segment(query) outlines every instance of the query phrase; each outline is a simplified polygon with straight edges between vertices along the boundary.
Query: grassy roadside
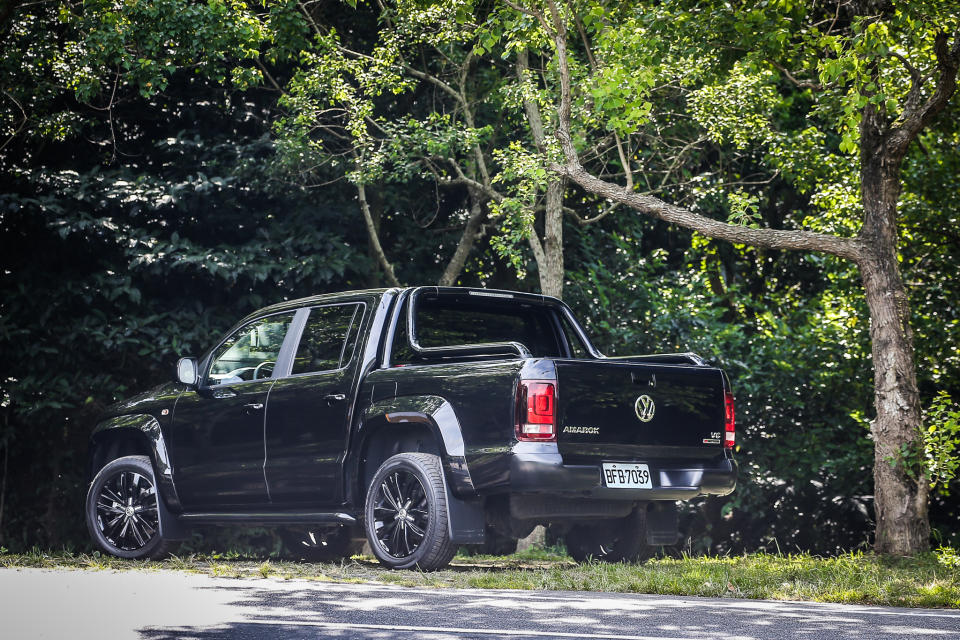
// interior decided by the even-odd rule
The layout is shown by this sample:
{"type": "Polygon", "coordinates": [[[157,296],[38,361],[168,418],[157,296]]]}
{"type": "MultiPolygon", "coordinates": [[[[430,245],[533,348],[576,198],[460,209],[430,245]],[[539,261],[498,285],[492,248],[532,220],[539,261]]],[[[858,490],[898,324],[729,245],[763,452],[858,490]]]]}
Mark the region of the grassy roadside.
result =
{"type": "Polygon", "coordinates": [[[430,573],[384,570],[373,559],[361,556],[335,564],[316,564],[274,560],[246,559],[227,554],[175,556],[160,562],[139,562],[94,555],[34,551],[26,554],[0,553],[0,568],[30,567],[105,570],[180,570],[223,577],[242,578],[307,579],[346,582],[372,582],[405,586],[516,589],[575,590],[869,604],[895,606],[960,608],[960,558],[949,549],[912,558],[887,558],[861,552],[827,559],[805,555],[779,555],[757,554],[733,557],[702,557],[654,560],[642,565],[594,563],[576,566],[567,556],[540,549],[504,557],[480,556],[458,556],[449,569],[430,573]]]}

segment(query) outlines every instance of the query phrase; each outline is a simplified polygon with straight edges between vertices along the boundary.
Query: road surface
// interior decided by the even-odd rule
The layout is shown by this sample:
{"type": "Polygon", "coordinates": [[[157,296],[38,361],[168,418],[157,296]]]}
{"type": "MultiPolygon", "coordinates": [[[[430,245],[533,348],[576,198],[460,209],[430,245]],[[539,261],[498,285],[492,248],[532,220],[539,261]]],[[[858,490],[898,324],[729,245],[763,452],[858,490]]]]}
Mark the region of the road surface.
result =
{"type": "Polygon", "coordinates": [[[954,638],[960,640],[960,611],[888,608],[843,605],[582,592],[430,589],[278,579],[228,579],[176,572],[4,569],[0,570],[0,637],[5,640],[34,639],[145,639],[192,638],[208,640],[295,640],[307,638],[336,638],[366,640],[542,640],[548,638],[587,640],[774,640],[784,638],[884,640],[954,638]]]}

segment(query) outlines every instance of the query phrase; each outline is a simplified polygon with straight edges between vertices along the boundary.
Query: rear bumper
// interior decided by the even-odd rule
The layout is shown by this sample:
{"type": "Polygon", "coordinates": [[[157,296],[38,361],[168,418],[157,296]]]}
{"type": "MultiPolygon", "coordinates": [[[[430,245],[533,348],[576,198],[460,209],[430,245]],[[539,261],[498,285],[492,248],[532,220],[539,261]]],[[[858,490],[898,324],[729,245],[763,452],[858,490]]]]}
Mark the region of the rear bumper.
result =
{"type": "Polygon", "coordinates": [[[686,500],[705,495],[727,495],[735,489],[738,467],[734,460],[723,457],[701,460],[692,460],[679,463],[659,463],[655,460],[637,460],[649,464],[653,487],[649,489],[608,488],[604,486],[600,465],[564,465],[555,443],[518,443],[512,450],[510,468],[510,492],[521,494],[554,494],[569,497],[585,497],[610,500],[645,501],[660,500],[686,500]]]}

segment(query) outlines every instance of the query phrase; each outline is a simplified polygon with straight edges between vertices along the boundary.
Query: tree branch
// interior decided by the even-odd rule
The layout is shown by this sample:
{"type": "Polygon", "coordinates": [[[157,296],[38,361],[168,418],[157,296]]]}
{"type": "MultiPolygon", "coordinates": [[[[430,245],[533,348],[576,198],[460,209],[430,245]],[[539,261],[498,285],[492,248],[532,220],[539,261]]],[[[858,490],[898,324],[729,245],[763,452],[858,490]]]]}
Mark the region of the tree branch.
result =
{"type": "Polygon", "coordinates": [[[576,214],[577,221],[582,227],[600,221],[616,210],[620,203],[616,202],[611,202],[605,209],[595,216],[587,218],[583,218],[576,214]]]}
{"type": "Polygon", "coordinates": [[[275,90],[282,94],[286,95],[286,91],[281,87],[274,77],[267,68],[258,57],[254,59],[255,63],[260,69],[268,81],[275,90]]]}
{"type": "Polygon", "coordinates": [[[315,33],[320,36],[324,35],[322,31],[319,26],[313,18],[308,9],[307,4],[301,1],[297,5],[312,28],[315,33]]]}
{"type": "Polygon", "coordinates": [[[543,15],[534,9],[522,6],[510,0],[504,0],[505,5],[506,4],[516,11],[528,16],[532,17],[537,20],[544,29],[549,33],[549,26],[543,15]]]}
{"type": "Polygon", "coordinates": [[[619,158],[625,174],[626,186],[624,187],[628,190],[632,190],[634,185],[633,173],[630,164],[629,160],[621,142],[619,135],[615,133],[614,135],[619,158]]]}
{"type": "Polygon", "coordinates": [[[392,266],[386,256],[379,240],[378,234],[374,223],[366,197],[365,188],[363,182],[357,182],[357,188],[360,205],[371,246],[378,260],[386,275],[388,282],[393,286],[398,287],[402,286],[395,274],[392,266]]]}
{"type": "Polygon", "coordinates": [[[960,33],[953,34],[954,42],[952,46],[949,45],[950,34],[942,32],[935,37],[934,49],[939,73],[933,94],[921,104],[920,98],[923,81],[919,76],[919,72],[910,65],[909,69],[913,80],[908,100],[903,112],[889,132],[887,143],[892,158],[899,161],[904,156],[909,145],[929,122],[945,107],[956,90],[958,67],[960,67],[960,33]]]}
{"type": "Polygon", "coordinates": [[[822,90],[823,86],[819,83],[810,81],[800,81],[785,67],[774,60],[770,59],[767,59],[768,62],[786,76],[790,82],[800,89],[822,90]]]}
{"type": "Polygon", "coordinates": [[[801,230],[756,229],[715,220],[675,205],[670,204],[652,196],[626,191],[623,187],[606,182],[592,175],[579,165],[553,165],[549,168],[568,177],[589,192],[626,206],[646,215],[695,231],[711,238],[742,244],[778,250],[804,250],[826,253],[857,262],[862,257],[859,240],[801,230]]]}
{"type": "Polygon", "coordinates": [[[554,25],[554,37],[560,81],[560,99],[557,134],[566,160],[565,164],[551,163],[548,168],[569,178],[589,192],[627,206],[643,214],[696,231],[708,237],[743,244],[779,250],[803,250],[827,253],[857,262],[861,259],[862,253],[859,240],[801,230],[794,231],[767,229],[756,229],[715,220],[648,195],[639,194],[596,177],[582,167],[570,134],[571,102],[571,85],[566,42],[566,33],[562,18],[554,0],[547,0],[554,25]]]}
{"type": "Polygon", "coordinates": [[[1,151],[14,140],[28,123],[29,119],[21,103],[11,94],[6,89],[2,89],[2,93],[12,100],[22,114],[22,118],[17,128],[4,142],[0,147],[0,151],[1,151]]]}
{"type": "MultiPolygon", "coordinates": [[[[532,100],[524,95],[523,103],[528,122],[535,145],[542,154],[546,150],[545,137],[539,106],[532,100]]],[[[518,53],[516,68],[516,75],[521,84],[527,82],[527,72],[529,71],[528,58],[528,52],[526,48],[522,48],[518,53]]]]}
{"type": "MultiPolygon", "coordinates": [[[[450,95],[466,109],[467,106],[465,98],[462,94],[445,82],[430,74],[421,71],[401,61],[401,66],[409,73],[415,77],[422,80],[433,84],[450,95]]],[[[363,54],[354,54],[358,56],[363,54]]],[[[368,56],[364,56],[371,60],[368,56]]]]}
{"type": "MultiPolygon", "coordinates": [[[[476,129],[474,115],[469,103],[466,98],[466,74],[461,75],[460,98],[463,110],[464,123],[471,129],[476,129]]],[[[473,145],[472,149],[477,166],[480,172],[483,183],[488,189],[492,183],[485,158],[479,143],[473,145]]],[[[470,57],[464,63],[469,66],[470,57]]]]}
{"type": "Polygon", "coordinates": [[[492,200],[498,203],[503,202],[504,196],[487,184],[478,181],[466,176],[456,161],[451,158],[445,158],[445,160],[453,169],[457,176],[455,179],[449,179],[447,184],[461,184],[477,190],[485,195],[492,200]]]}
{"type": "Polygon", "coordinates": [[[539,265],[543,265],[545,262],[545,253],[542,244],[540,240],[535,232],[532,232],[527,235],[528,242],[534,255],[535,262],[539,265]]]}

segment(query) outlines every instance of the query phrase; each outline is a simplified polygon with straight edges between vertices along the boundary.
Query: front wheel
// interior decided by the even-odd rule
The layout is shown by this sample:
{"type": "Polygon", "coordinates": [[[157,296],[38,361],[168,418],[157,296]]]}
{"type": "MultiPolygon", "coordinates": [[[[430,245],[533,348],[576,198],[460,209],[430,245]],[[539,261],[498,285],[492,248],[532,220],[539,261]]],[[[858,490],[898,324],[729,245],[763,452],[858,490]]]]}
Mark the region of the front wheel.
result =
{"type": "Polygon", "coordinates": [[[106,553],[122,558],[135,559],[158,558],[166,553],[166,544],[160,534],[158,503],[158,496],[151,463],[147,456],[126,456],[111,461],[98,472],[89,488],[86,501],[86,520],[88,529],[97,546],[106,553]]]}
{"type": "Polygon", "coordinates": [[[593,525],[578,525],[571,527],[565,538],[568,554],[578,562],[583,562],[593,559],[604,562],[644,562],[654,556],[655,548],[646,542],[646,507],[641,504],[627,517],[613,521],[605,521],[601,524],[593,525]]]}
{"type": "Polygon", "coordinates": [[[451,542],[448,527],[448,516],[442,466],[438,456],[425,453],[400,453],[386,460],[375,473],[367,492],[364,518],[367,536],[372,551],[383,565],[397,569],[417,568],[426,571],[444,568],[456,553],[456,546],[451,542]]]}

